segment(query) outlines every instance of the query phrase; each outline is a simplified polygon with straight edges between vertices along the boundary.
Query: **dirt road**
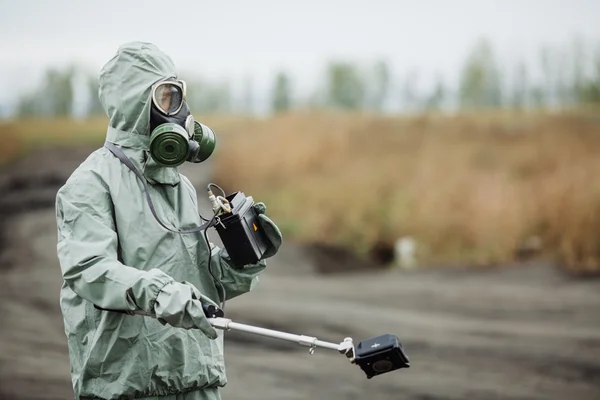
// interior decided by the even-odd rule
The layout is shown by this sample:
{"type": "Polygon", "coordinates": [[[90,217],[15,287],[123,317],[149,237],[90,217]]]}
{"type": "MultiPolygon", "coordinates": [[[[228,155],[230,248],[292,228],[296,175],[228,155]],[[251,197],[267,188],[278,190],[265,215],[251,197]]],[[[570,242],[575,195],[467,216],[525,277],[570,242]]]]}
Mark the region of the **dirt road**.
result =
{"type": "MultiPolygon", "coordinates": [[[[256,290],[225,305],[228,316],[236,321],[315,337],[336,343],[349,335],[356,341],[383,333],[393,333],[399,336],[411,361],[411,367],[367,380],[360,369],[332,350],[319,349],[311,356],[305,347],[273,339],[228,331],[226,338],[226,355],[229,383],[222,391],[225,399],[600,399],[600,280],[576,280],[543,263],[505,267],[487,271],[455,270],[382,271],[322,276],[315,272],[320,261],[307,249],[287,241],[279,255],[272,259],[256,290]]],[[[55,250],[56,231],[51,201],[58,185],[88,152],[82,150],[59,155],[50,153],[42,156],[45,168],[33,168],[30,160],[0,175],[3,238],[0,256],[0,315],[2,319],[0,336],[0,399],[72,399],[66,342],[58,302],[61,279],[55,250]]],[[[184,171],[197,185],[207,178],[192,166],[184,171]]]]}

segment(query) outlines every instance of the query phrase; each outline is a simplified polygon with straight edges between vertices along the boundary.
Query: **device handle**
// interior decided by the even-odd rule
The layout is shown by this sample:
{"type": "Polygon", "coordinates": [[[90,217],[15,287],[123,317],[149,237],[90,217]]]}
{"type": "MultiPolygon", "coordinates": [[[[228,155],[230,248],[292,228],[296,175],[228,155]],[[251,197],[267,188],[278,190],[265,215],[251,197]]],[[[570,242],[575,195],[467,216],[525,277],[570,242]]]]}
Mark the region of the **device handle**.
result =
{"type": "Polygon", "coordinates": [[[202,303],[202,307],[204,311],[205,316],[208,318],[220,318],[224,317],[224,312],[221,308],[216,305],[212,304],[206,304],[202,303]]]}
{"type": "MultiPolygon", "coordinates": [[[[201,303],[204,313],[207,318],[223,318],[224,314],[223,310],[217,306],[213,304],[209,304],[201,303]]],[[[99,310],[120,313],[130,315],[142,315],[151,316],[151,314],[141,311],[128,311],[112,309],[108,309],[104,308],[94,305],[94,309],[95,308],[99,310]]]]}

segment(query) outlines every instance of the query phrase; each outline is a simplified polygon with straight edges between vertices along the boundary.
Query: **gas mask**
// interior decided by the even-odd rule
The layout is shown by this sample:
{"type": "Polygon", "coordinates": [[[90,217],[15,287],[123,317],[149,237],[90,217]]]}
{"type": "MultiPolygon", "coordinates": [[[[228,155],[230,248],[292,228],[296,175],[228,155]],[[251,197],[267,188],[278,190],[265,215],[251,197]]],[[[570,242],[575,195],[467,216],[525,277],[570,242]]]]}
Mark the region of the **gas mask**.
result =
{"type": "Polygon", "coordinates": [[[169,80],[160,82],[153,87],[150,117],[150,146],[149,151],[152,158],[156,163],[164,167],[176,167],[186,162],[199,163],[209,158],[215,147],[215,134],[209,127],[196,121],[192,115],[186,102],[186,83],[181,80],[169,80]]]}

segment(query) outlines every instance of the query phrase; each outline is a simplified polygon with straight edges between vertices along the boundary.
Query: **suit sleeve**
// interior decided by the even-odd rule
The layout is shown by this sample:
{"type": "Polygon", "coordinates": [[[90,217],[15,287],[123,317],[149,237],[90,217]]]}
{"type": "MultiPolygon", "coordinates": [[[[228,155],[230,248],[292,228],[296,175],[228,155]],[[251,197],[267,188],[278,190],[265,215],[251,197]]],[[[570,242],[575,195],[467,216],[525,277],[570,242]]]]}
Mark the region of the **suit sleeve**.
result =
{"type": "Polygon", "coordinates": [[[70,179],[59,191],[56,198],[56,216],[58,232],[57,253],[64,282],[80,297],[102,308],[121,310],[152,312],[157,295],[166,284],[173,282],[172,277],[157,269],[145,271],[120,263],[118,256],[118,239],[113,214],[113,206],[107,185],[97,176],[92,173],[87,173],[70,179]]]}
{"type": "MultiPolygon", "coordinates": [[[[225,289],[225,296],[224,300],[229,300],[239,296],[252,290],[258,283],[260,274],[267,266],[266,261],[262,260],[255,264],[246,265],[242,269],[233,267],[226,249],[219,248],[218,246],[214,246],[211,253],[212,262],[217,267],[213,269],[217,277],[225,289]]],[[[216,287],[219,287],[218,282],[216,287]]]]}

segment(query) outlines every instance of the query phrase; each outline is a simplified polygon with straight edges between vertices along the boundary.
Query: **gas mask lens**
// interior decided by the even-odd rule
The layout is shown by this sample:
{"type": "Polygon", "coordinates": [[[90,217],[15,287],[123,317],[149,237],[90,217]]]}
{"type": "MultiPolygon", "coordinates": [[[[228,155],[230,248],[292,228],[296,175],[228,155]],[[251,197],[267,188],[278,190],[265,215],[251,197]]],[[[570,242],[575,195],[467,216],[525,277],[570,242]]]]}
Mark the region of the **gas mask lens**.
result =
{"type": "Polygon", "coordinates": [[[153,101],[157,109],[166,115],[173,115],[179,112],[185,99],[185,84],[181,81],[176,82],[162,82],[155,87],[153,94],[153,101]]]}

